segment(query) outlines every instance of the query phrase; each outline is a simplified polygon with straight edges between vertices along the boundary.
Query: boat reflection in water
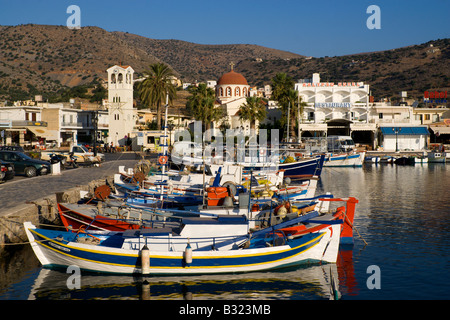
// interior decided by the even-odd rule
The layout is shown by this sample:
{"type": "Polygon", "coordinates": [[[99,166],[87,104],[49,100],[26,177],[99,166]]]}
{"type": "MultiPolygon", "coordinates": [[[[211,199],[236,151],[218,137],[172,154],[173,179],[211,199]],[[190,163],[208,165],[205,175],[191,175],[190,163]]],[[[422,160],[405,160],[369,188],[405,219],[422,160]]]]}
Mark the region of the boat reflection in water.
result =
{"type": "Polygon", "coordinates": [[[118,299],[147,300],[182,300],[227,299],[232,300],[295,299],[331,299],[340,298],[340,293],[332,288],[332,282],[336,282],[335,289],[339,288],[338,272],[336,264],[326,264],[322,265],[315,265],[273,272],[261,272],[241,274],[221,275],[214,275],[175,277],[140,277],[85,274],[81,274],[80,288],[70,290],[67,285],[72,275],[67,273],[63,270],[53,270],[42,268],[31,289],[28,299],[33,300],[101,299],[110,300],[118,299]]]}

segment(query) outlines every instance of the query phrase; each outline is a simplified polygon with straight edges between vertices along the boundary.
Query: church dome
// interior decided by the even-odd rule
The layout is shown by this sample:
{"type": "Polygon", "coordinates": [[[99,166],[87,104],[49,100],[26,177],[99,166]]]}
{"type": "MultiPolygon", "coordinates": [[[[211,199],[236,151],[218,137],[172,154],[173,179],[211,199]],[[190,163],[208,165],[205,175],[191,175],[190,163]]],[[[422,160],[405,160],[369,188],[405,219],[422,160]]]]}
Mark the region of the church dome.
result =
{"type": "Polygon", "coordinates": [[[218,80],[217,85],[248,85],[246,78],[241,74],[231,70],[230,72],[226,73],[218,80]]]}

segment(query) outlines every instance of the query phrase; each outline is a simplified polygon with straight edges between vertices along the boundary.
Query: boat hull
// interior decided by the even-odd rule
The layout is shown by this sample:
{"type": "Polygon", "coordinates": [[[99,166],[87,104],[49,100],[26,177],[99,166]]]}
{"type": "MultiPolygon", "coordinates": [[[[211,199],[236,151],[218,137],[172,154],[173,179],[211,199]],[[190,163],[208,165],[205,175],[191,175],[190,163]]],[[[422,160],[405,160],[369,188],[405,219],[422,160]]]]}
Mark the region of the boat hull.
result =
{"type": "MultiPolygon", "coordinates": [[[[325,232],[308,234],[299,239],[291,240],[284,245],[262,248],[219,251],[192,251],[192,263],[187,264],[184,258],[184,252],[152,252],[150,247],[149,259],[150,265],[150,275],[169,274],[208,274],[246,272],[269,270],[311,262],[326,262],[335,263],[337,258],[339,242],[339,225],[327,227],[325,232]]],[[[31,245],[41,264],[45,267],[66,267],[74,264],[83,270],[105,273],[131,274],[142,273],[140,252],[135,250],[126,250],[119,248],[104,247],[72,242],[65,243],[54,238],[47,237],[27,221],[24,226],[31,245]]]]}
{"type": "Polygon", "coordinates": [[[325,159],[325,155],[321,155],[311,159],[303,160],[292,163],[282,163],[278,164],[278,169],[284,171],[284,177],[286,177],[298,179],[311,177],[315,176],[320,177],[325,159]]]}
{"type": "Polygon", "coordinates": [[[323,166],[326,167],[362,167],[362,166],[364,162],[365,154],[366,153],[362,152],[361,153],[353,154],[345,154],[331,155],[327,157],[326,158],[323,166]]]}

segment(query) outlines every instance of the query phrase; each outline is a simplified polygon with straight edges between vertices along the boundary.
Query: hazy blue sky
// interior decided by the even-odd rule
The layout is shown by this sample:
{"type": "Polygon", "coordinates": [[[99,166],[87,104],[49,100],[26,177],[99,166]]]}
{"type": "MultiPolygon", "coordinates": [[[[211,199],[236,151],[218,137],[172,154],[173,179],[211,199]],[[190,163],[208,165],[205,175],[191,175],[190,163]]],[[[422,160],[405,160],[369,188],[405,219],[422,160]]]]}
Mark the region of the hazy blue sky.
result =
{"type": "Polygon", "coordinates": [[[129,0],[125,1],[111,0],[69,0],[0,0],[0,25],[12,25],[32,23],[38,24],[65,25],[69,15],[66,11],[69,5],[78,5],[81,10],[81,26],[97,26],[110,31],[123,31],[157,39],[176,39],[205,44],[221,44],[242,43],[255,44],[317,57],[341,55],[390,49],[450,37],[450,0],[407,1],[403,0],[312,0],[308,1],[296,0],[228,0],[224,1],[200,0],[181,1],[175,0],[129,0]],[[369,5],[378,5],[381,10],[381,29],[368,30],[366,22],[370,15],[365,12],[369,5]]]}

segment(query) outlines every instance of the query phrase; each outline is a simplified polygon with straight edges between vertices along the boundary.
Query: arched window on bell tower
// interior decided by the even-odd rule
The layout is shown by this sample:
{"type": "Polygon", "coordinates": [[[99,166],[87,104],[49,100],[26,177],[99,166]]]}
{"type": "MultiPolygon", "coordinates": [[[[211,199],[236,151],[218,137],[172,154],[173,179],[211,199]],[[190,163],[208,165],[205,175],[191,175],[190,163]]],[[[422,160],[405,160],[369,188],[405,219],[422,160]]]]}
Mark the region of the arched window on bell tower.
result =
{"type": "Polygon", "coordinates": [[[120,73],[118,75],[118,83],[121,84],[122,84],[123,80],[123,75],[124,74],[120,73]]]}
{"type": "Polygon", "coordinates": [[[113,73],[111,76],[111,83],[114,84],[116,83],[116,75],[113,73]]]}

